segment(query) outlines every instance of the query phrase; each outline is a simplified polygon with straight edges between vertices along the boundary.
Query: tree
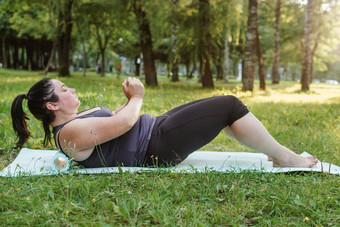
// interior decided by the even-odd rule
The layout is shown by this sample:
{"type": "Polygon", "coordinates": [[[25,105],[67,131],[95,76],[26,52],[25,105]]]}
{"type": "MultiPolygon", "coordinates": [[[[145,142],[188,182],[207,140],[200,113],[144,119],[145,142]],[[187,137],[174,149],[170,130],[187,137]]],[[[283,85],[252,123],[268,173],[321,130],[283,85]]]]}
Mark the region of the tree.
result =
{"type": "Polygon", "coordinates": [[[312,29],[311,60],[311,67],[310,71],[309,84],[311,84],[314,76],[313,73],[314,71],[318,70],[320,75],[321,72],[328,71],[328,64],[326,62],[330,63],[339,60],[339,55],[335,54],[334,50],[338,48],[338,44],[340,40],[338,34],[337,28],[339,28],[339,6],[338,1],[334,0],[326,0],[322,1],[315,1],[313,4],[313,16],[316,20],[313,19],[312,25],[312,29]],[[313,69],[316,68],[316,70],[313,69]]]}
{"type": "Polygon", "coordinates": [[[255,43],[256,39],[257,19],[257,8],[258,4],[257,0],[249,0],[249,10],[248,23],[248,27],[246,35],[245,53],[243,70],[242,75],[243,90],[246,91],[253,91],[254,82],[255,76],[255,43]]]}
{"type": "Polygon", "coordinates": [[[223,76],[225,81],[228,82],[228,77],[230,69],[229,58],[229,39],[228,30],[226,29],[225,39],[224,48],[224,55],[223,72],[223,76]]]}
{"type": "MultiPolygon", "coordinates": [[[[174,20],[171,28],[172,35],[171,33],[172,43],[172,67],[171,71],[172,73],[172,77],[171,81],[174,82],[180,81],[179,80],[178,71],[178,67],[179,57],[177,53],[178,48],[177,46],[178,40],[177,36],[178,28],[178,24],[176,20],[174,20]]],[[[177,7],[178,9],[178,4],[179,0],[172,0],[173,8],[173,15],[176,15],[177,7]]]]}
{"type": "MultiPolygon", "coordinates": [[[[173,9],[167,18],[173,18],[169,21],[173,24],[175,22],[177,25],[176,39],[177,41],[177,55],[178,63],[182,63],[185,64],[186,72],[188,78],[192,78],[193,74],[196,70],[196,64],[198,60],[198,48],[199,39],[197,34],[199,30],[198,21],[198,12],[197,1],[180,0],[177,4],[177,9],[175,12],[173,9]]],[[[170,46],[169,48],[171,57],[172,46],[170,42],[170,46]]],[[[166,22],[161,24],[164,29],[166,22]]],[[[167,38],[166,33],[163,39],[166,40],[167,38]]],[[[172,30],[166,28],[163,30],[172,30]]]]}
{"type": "Polygon", "coordinates": [[[278,71],[280,60],[280,14],[281,4],[281,0],[277,0],[276,2],[275,19],[275,28],[274,41],[275,45],[273,62],[272,71],[272,76],[271,74],[273,84],[278,84],[280,80],[280,76],[278,71]]]}
{"type": "Polygon", "coordinates": [[[211,15],[212,15],[209,29],[212,37],[214,37],[211,46],[211,54],[214,61],[215,66],[216,70],[216,80],[224,80],[226,83],[228,80],[228,76],[230,69],[230,63],[229,65],[230,57],[230,45],[231,45],[230,41],[232,34],[235,30],[232,30],[239,24],[238,17],[239,13],[240,13],[238,5],[243,3],[234,0],[228,1],[220,0],[210,1],[211,11],[211,15]]]}
{"type": "Polygon", "coordinates": [[[9,21],[11,17],[11,13],[8,6],[8,3],[4,2],[1,2],[0,9],[0,39],[1,37],[0,43],[1,43],[0,47],[1,47],[0,51],[1,55],[0,56],[0,60],[3,64],[3,68],[10,68],[10,58],[9,45],[9,41],[14,31],[9,26],[10,22],[9,21]]]}
{"type": "Polygon", "coordinates": [[[256,41],[255,39],[256,50],[258,61],[258,71],[260,83],[260,88],[261,90],[265,90],[266,89],[265,82],[264,62],[262,54],[261,45],[259,36],[258,25],[256,28],[256,41]]]}
{"type": "Polygon", "coordinates": [[[120,40],[123,40],[116,43],[115,44],[114,42],[112,47],[118,55],[127,57],[128,59],[132,59],[135,65],[135,69],[134,70],[135,76],[140,76],[141,61],[141,51],[138,36],[134,35],[138,33],[138,29],[135,22],[135,18],[133,17],[130,21],[130,18],[127,26],[131,29],[127,30],[122,30],[122,33],[120,33],[120,40]]]}
{"type": "Polygon", "coordinates": [[[50,51],[52,48],[52,40],[51,42],[53,32],[51,29],[48,16],[50,7],[46,7],[41,1],[37,0],[33,2],[25,0],[19,1],[12,1],[0,2],[1,8],[4,12],[2,18],[9,16],[7,23],[0,22],[3,27],[4,31],[0,31],[2,35],[7,36],[7,41],[5,38],[6,45],[4,45],[4,52],[7,58],[3,59],[5,64],[8,60],[8,67],[17,69],[40,70],[46,66],[48,61],[50,51]]]}
{"type": "Polygon", "coordinates": [[[69,68],[70,66],[70,59],[71,41],[71,37],[73,24],[72,15],[74,0],[60,0],[59,10],[58,14],[59,26],[60,26],[57,38],[58,40],[58,56],[59,68],[58,72],[59,76],[63,77],[70,76],[69,68]]]}
{"type": "Polygon", "coordinates": [[[49,27],[51,31],[51,38],[53,41],[52,51],[51,52],[50,57],[45,68],[44,72],[45,76],[48,72],[52,63],[55,59],[56,52],[58,47],[59,38],[58,38],[61,32],[62,27],[59,25],[59,21],[56,18],[57,13],[56,12],[58,9],[56,2],[50,2],[53,3],[49,6],[51,7],[47,7],[48,13],[48,20],[49,27]]]}
{"type": "Polygon", "coordinates": [[[157,80],[156,69],[153,54],[152,43],[152,39],[150,27],[149,22],[147,18],[146,12],[143,4],[143,0],[133,0],[133,10],[136,17],[137,22],[139,29],[139,37],[140,45],[143,56],[143,63],[145,76],[146,84],[150,86],[157,86],[157,80]]]}
{"type": "MultiPolygon", "coordinates": [[[[100,75],[105,77],[106,65],[106,49],[111,38],[117,26],[117,23],[114,17],[119,11],[113,13],[114,10],[116,10],[112,4],[108,2],[98,1],[91,1],[80,6],[79,13],[82,18],[87,18],[88,22],[91,27],[91,31],[95,34],[96,43],[97,42],[100,55],[100,75]]],[[[87,20],[83,20],[79,23],[81,23],[87,20]]]]}
{"type": "Polygon", "coordinates": [[[217,53],[212,54],[214,59],[216,63],[217,78],[223,79],[226,83],[228,80],[228,75],[230,71],[230,61],[237,65],[239,60],[243,54],[244,42],[240,42],[243,38],[243,32],[245,32],[243,24],[245,15],[243,15],[243,9],[244,1],[240,1],[232,0],[228,1],[222,0],[215,0],[214,3],[216,9],[213,14],[216,15],[216,21],[214,24],[214,33],[216,33],[219,38],[216,45],[218,48],[217,53]]]}
{"type": "Polygon", "coordinates": [[[238,66],[240,62],[244,57],[245,42],[246,38],[245,36],[247,29],[248,8],[248,4],[245,4],[245,0],[243,1],[234,1],[229,11],[228,9],[227,20],[227,26],[229,37],[229,56],[235,79],[237,76],[238,70],[238,66]]]}
{"type": "Polygon", "coordinates": [[[216,40],[215,48],[212,48],[211,54],[213,59],[216,70],[216,80],[223,80],[224,78],[224,66],[226,66],[226,61],[224,61],[224,59],[226,56],[229,60],[228,51],[225,41],[226,40],[225,36],[227,36],[226,34],[219,37],[219,40],[216,40]],[[226,53],[227,55],[227,56],[225,55],[226,53]],[[224,37],[224,41],[223,39],[224,37]]]}
{"type": "Polygon", "coordinates": [[[75,9],[74,18],[76,28],[76,32],[78,35],[76,38],[78,44],[80,41],[81,48],[76,48],[82,50],[78,51],[82,54],[83,60],[83,75],[85,78],[86,74],[87,62],[89,49],[86,44],[89,43],[89,40],[91,36],[90,21],[90,16],[86,13],[84,11],[84,5],[79,2],[76,3],[79,3],[75,5],[75,9]]]}
{"type": "Polygon", "coordinates": [[[313,10],[313,6],[314,0],[308,0],[305,13],[306,13],[306,19],[304,31],[304,39],[303,54],[304,52],[303,59],[302,73],[301,82],[301,87],[302,91],[307,91],[310,89],[309,86],[311,74],[312,64],[311,40],[312,26],[313,10]]]}
{"type": "Polygon", "coordinates": [[[200,28],[198,33],[199,35],[199,52],[200,68],[200,72],[202,76],[201,81],[202,79],[202,86],[205,88],[213,88],[214,86],[212,74],[212,66],[211,61],[212,63],[211,50],[211,43],[212,37],[209,28],[211,21],[212,16],[210,12],[210,7],[209,0],[199,0],[198,4],[199,18],[199,22],[200,28]]]}

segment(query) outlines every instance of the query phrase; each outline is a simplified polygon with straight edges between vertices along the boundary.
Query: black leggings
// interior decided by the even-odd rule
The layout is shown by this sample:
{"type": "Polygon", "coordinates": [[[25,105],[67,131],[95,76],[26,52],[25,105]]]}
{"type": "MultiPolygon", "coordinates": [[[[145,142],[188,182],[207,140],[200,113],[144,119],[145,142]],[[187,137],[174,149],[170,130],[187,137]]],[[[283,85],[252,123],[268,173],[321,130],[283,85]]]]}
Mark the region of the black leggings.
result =
{"type": "Polygon", "coordinates": [[[146,155],[146,164],[150,166],[168,166],[175,165],[183,161],[188,155],[212,141],[226,126],[231,126],[237,120],[243,117],[249,112],[246,106],[240,100],[233,96],[218,96],[199,100],[179,106],[156,118],[155,126],[154,126],[146,155]]]}

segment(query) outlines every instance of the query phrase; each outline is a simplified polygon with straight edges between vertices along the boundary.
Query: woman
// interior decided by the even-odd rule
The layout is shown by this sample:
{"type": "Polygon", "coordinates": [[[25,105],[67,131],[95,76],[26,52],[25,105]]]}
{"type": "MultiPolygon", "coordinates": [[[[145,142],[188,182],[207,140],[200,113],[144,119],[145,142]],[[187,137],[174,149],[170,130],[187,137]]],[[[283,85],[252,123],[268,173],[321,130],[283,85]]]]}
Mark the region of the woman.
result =
{"type": "Polygon", "coordinates": [[[275,164],[284,167],[311,167],[317,163],[316,157],[301,157],[278,143],[268,132],[255,116],[251,114],[243,103],[233,96],[227,96],[213,97],[192,102],[175,108],[162,115],[156,117],[146,114],[140,116],[144,93],[144,87],[140,80],[128,77],[122,84],[123,91],[128,100],[124,105],[113,112],[102,106],[79,112],[80,103],[73,88],[69,88],[59,80],[45,78],[34,85],[27,94],[18,95],[13,102],[11,111],[14,129],[19,138],[17,146],[22,147],[30,135],[26,122],[27,117],[22,108],[23,99],[27,99],[30,112],[38,119],[42,121],[45,133],[44,145],[50,142],[50,125],[52,126],[56,144],[61,151],[85,167],[119,166],[155,166],[176,165],[185,159],[188,155],[211,141],[223,130],[230,136],[249,147],[265,154],[273,160],[275,164]]]}

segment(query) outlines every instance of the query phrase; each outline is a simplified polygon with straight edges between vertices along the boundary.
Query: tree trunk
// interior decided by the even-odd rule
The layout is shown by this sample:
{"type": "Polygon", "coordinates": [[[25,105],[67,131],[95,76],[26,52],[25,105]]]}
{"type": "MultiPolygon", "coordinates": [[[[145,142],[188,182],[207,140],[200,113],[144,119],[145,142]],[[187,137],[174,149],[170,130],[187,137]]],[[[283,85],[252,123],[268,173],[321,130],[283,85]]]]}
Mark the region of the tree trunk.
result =
{"type": "Polygon", "coordinates": [[[262,54],[261,46],[259,37],[258,26],[256,28],[256,49],[258,61],[258,71],[260,83],[260,88],[261,90],[265,90],[265,77],[264,66],[264,62],[262,54]]]}
{"type": "Polygon", "coordinates": [[[101,58],[101,75],[102,77],[105,76],[105,49],[107,48],[103,49],[105,48],[100,48],[101,58]]]}
{"type": "Polygon", "coordinates": [[[135,76],[138,77],[140,76],[140,69],[141,61],[138,55],[137,57],[136,55],[135,59],[134,63],[135,61],[135,76]]]}
{"type": "Polygon", "coordinates": [[[33,52],[32,41],[30,40],[29,39],[27,43],[26,41],[26,45],[27,61],[27,68],[30,72],[32,70],[33,66],[33,52]]]}
{"type": "Polygon", "coordinates": [[[59,76],[62,77],[70,76],[69,68],[70,66],[70,60],[71,40],[71,36],[73,24],[72,20],[72,16],[73,0],[67,0],[65,6],[59,13],[60,26],[64,27],[60,29],[60,32],[58,36],[58,54],[59,72],[59,76]]]}
{"type": "Polygon", "coordinates": [[[16,39],[12,41],[13,43],[13,56],[12,54],[13,63],[12,68],[17,69],[19,69],[19,58],[18,43],[17,39],[16,39]]]}
{"type": "Polygon", "coordinates": [[[224,48],[225,50],[224,44],[224,40],[221,39],[220,42],[215,42],[217,43],[216,46],[217,48],[216,53],[212,54],[212,56],[213,56],[216,69],[217,76],[216,74],[216,80],[223,80],[223,66],[224,60],[223,62],[224,56],[224,48]]]}
{"type": "Polygon", "coordinates": [[[199,47],[200,51],[199,52],[201,66],[200,64],[200,71],[202,76],[201,78],[202,86],[205,88],[213,88],[214,86],[212,72],[211,57],[210,48],[211,37],[210,32],[207,28],[210,22],[210,5],[209,0],[199,0],[199,24],[201,29],[199,31],[200,35],[199,36],[199,47]]]}
{"type": "Polygon", "coordinates": [[[314,42],[314,44],[313,48],[311,52],[311,56],[310,73],[309,84],[311,84],[313,79],[313,58],[318,46],[318,44],[321,34],[321,32],[319,31],[316,38],[314,42]]]}
{"type": "Polygon", "coordinates": [[[25,60],[24,53],[25,55],[24,51],[25,49],[22,43],[21,42],[20,51],[20,57],[19,61],[20,69],[24,69],[25,64],[25,60]]]}
{"type": "Polygon", "coordinates": [[[31,51],[30,56],[30,70],[33,70],[31,71],[35,70],[35,53],[36,53],[35,49],[36,45],[34,40],[31,40],[30,44],[28,45],[31,45],[30,50],[31,51]]]}
{"type": "Polygon", "coordinates": [[[198,78],[198,82],[201,83],[202,81],[202,70],[203,72],[202,68],[203,70],[203,65],[202,60],[203,59],[199,58],[199,63],[198,78]]]}
{"type": "Polygon", "coordinates": [[[96,26],[96,31],[97,39],[100,51],[101,59],[101,76],[105,76],[105,52],[107,45],[112,33],[111,30],[108,34],[104,34],[104,39],[102,43],[101,36],[99,31],[99,27],[96,26]]]}
{"type": "Polygon", "coordinates": [[[86,73],[87,61],[87,53],[85,47],[83,47],[83,77],[86,77],[86,73]]]}
{"type": "Polygon", "coordinates": [[[189,78],[190,66],[190,61],[185,61],[186,76],[188,78],[189,78]]]}
{"type": "MultiPolygon", "coordinates": [[[[87,53],[85,43],[85,39],[82,32],[79,32],[79,36],[81,40],[82,49],[83,59],[83,77],[87,76],[86,75],[87,59],[87,53]]],[[[81,29],[78,23],[76,23],[78,31],[81,31],[81,29]]]]}
{"type": "Polygon", "coordinates": [[[203,88],[213,88],[214,86],[213,80],[212,71],[211,61],[210,61],[208,56],[203,56],[202,63],[202,82],[203,88]],[[207,59],[209,60],[206,60],[207,59]]]}
{"type": "MultiPolygon", "coordinates": [[[[3,50],[3,39],[1,39],[0,44],[0,63],[4,64],[3,63],[3,56],[4,58],[3,50]]],[[[0,66],[3,67],[3,66],[4,65],[0,66]]]]}
{"type": "Polygon", "coordinates": [[[238,76],[238,61],[234,60],[233,63],[233,73],[235,80],[238,76]]]}
{"type": "Polygon", "coordinates": [[[176,59],[175,59],[172,64],[172,70],[171,68],[172,76],[171,81],[173,82],[177,82],[179,81],[178,68],[178,64],[176,59]]]}
{"type": "Polygon", "coordinates": [[[280,76],[278,71],[280,59],[280,14],[281,4],[281,0],[277,0],[276,5],[276,9],[275,13],[276,17],[275,24],[275,32],[274,37],[275,43],[274,56],[272,70],[272,76],[271,74],[273,84],[278,84],[280,80],[280,76]]]}
{"type": "Polygon", "coordinates": [[[40,61],[39,57],[40,59],[40,45],[39,41],[35,41],[34,44],[34,58],[33,58],[34,60],[32,66],[33,64],[33,70],[39,70],[40,68],[40,64],[39,59],[40,61]]]}
{"type": "Polygon", "coordinates": [[[230,65],[229,62],[229,44],[228,31],[226,31],[225,43],[224,50],[224,59],[223,70],[224,68],[223,73],[224,75],[223,76],[225,81],[228,82],[228,77],[230,65]]]}
{"type": "Polygon", "coordinates": [[[147,19],[145,10],[143,4],[140,0],[134,0],[133,5],[134,11],[137,21],[139,28],[139,37],[141,49],[143,56],[143,62],[146,84],[150,86],[157,86],[157,77],[155,63],[153,55],[152,44],[152,39],[150,27],[149,23],[147,19]]]}
{"type": "Polygon", "coordinates": [[[170,78],[171,74],[171,65],[170,61],[167,61],[166,64],[167,74],[167,78],[170,78]]]}
{"type": "Polygon", "coordinates": [[[255,43],[256,39],[257,17],[257,11],[258,1],[256,0],[249,0],[249,9],[248,24],[248,28],[246,34],[246,39],[245,48],[244,55],[245,53],[242,75],[243,90],[246,91],[253,91],[254,86],[255,72],[255,43]]]}
{"type": "MultiPolygon", "coordinates": [[[[178,40],[177,35],[178,26],[176,20],[172,25],[171,29],[172,47],[172,67],[171,71],[172,73],[172,77],[171,81],[174,82],[178,82],[179,80],[178,69],[178,65],[177,44],[178,40]]],[[[172,5],[174,9],[175,12],[177,9],[178,1],[180,0],[172,0],[172,5]]]]}
{"type": "MultiPolygon", "coordinates": [[[[217,72],[216,79],[219,80],[223,80],[223,58],[219,58],[219,60],[218,58],[215,65],[216,67],[216,74],[217,72]]],[[[221,49],[220,52],[223,52],[221,49]]]]}
{"type": "Polygon", "coordinates": [[[193,62],[193,65],[192,70],[191,70],[188,78],[190,79],[193,78],[193,75],[196,70],[196,66],[197,68],[196,63],[197,62],[193,62]]]}
{"type": "Polygon", "coordinates": [[[42,52],[43,58],[43,67],[44,65],[46,69],[48,62],[50,58],[50,56],[46,54],[44,54],[50,52],[51,49],[53,49],[54,42],[49,41],[45,40],[44,42],[45,42],[43,53],[42,52]]]}
{"type": "Polygon", "coordinates": [[[36,41],[35,50],[35,64],[36,70],[39,70],[44,68],[42,62],[43,62],[43,58],[41,53],[43,52],[42,40],[38,40],[40,41],[36,41]]]}
{"type": "Polygon", "coordinates": [[[304,50],[303,59],[302,76],[301,80],[302,88],[301,86],[302,91],[309,91],[309,83],[311,76],[311,65],[312,61],[311,42],[312,25],[313,9],[313,4],[314,0],[308,0],[308,2],[306,8],[305,17],[304,38],[305,42],[304,43],[304,50]]]}
{"type": "Polygon", "coordinates": [[[55,54],[57,47],[57,39],[55,39],[53,43],[53,45],[50,57],[47,64],[45,69],[44,71],[44,75],[47,75],[48,72],[51,64],[52,64],[53,60],[54,60],[55,54]]]}
{"type": "Polygon", "coordinates": [[[24,70],[28,70],[28,51],[26,46],[28,45],[26,43],[29,41],[25,40],[23,41],[22,52],[22,66],[24,70]]]}
{"type": "Polygon", "coordinates": [[[3,68],[10,68],[10,60],[9,55],[10,57],[9,50],[9,44],[6,38],[2,38],[3,58],[3,68]]]}

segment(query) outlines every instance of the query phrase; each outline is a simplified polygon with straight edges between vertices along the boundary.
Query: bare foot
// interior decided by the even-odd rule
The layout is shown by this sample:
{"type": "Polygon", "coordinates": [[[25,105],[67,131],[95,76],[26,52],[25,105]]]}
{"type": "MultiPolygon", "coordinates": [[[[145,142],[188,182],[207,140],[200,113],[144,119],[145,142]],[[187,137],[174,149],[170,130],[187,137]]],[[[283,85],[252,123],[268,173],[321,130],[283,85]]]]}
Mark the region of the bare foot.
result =
{"type": "Polygon", "coordinates": [[[295,154],[295,157],[291,157],[286,160],[276,160],[273,162],[273,166],[276,167],[298,167],[309,168],[317,164],[318,161],[317,160],[316,156],[313,156],[305,157],[295,154]]]}

